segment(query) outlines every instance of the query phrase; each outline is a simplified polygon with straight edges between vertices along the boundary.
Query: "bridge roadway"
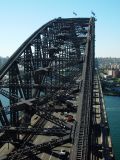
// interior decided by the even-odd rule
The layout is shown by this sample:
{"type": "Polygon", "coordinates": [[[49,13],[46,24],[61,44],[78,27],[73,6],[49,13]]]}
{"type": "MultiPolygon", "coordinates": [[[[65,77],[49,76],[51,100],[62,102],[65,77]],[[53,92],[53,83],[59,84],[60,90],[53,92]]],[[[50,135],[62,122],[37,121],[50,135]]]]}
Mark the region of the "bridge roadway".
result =
{"type": "MultiPolygon", "coordinates": [[[[91,127],[92,125],[91,143],[90,160],[102,160],[103,158],[107,159],[109,156],[109,159],[113,160],[114,158],[113,152],[112,145],[109,128],[109,124],[108,124],[106,112],[104,102],[103,95],[100,82],[99,76],[96,71],[96,73],[94,77],[93,90],[93,97],[92,116],[92,122],[91,127]]],[[[73,149],[73,145],[76,145],[74,144],[68,143],[58,147],[54,148],[51,152],[38,154],[37,157],[41,159],[42,160],[59,160],[60,158],[60,153],[62,150],[66,150],[70,154],[72,154],[73,149]]],[[[34,135],[31,140],[31,142],[35,145],[52,140],[58,137],[52,136],[34,135]]],[[[5,143],[0,149],[0,153],[1,157],[3,157],[7,155],[12,151],[14,150],[14,145],[13,145],[10,143],[5,143]]],[[[34,115],[31,120],[31,126],[28,127],[32,128],[30,127],[35,125],[35,123],[41,118],[37,115],[34,115]]],[[[79,105],[80,101],[79,92],[78,92],[74,101],[74,103],[77,107],[79,105]]],[[[65,115],[61,115],[61,113],[62,112],[54,113],[54,115],[60,119],[66,119],[65,115]]],[[[56,127],[50,122],[48,120],[44,126],[44,128],[49,128],[56,127]]],[[[68,113],[66,114],[71,114],[73,115],[75,120],[76,120],[76,114],[74,113],[68,113]]]]}
{"type": "MultiPolygon", "coordinates": [[[[63,145],[55,148],[54,148],[51,153],[51,151],[49,152],[48,150],[45,154],[45,152],[37,155],[36,157],[40,158],[42,160],[59,160],[60,158],[60,152],[62,152],[64,150],[68,152],[70,154],[72,149],[72,145],[74,144],[70,143],[67,143],[63,145]]],[[[47,142],[56,138],[58,137],[56,136],[57,137],[53,136],[36,135],[34,135],[30,141],[33,145],[37,145],[42,143],[47,142]]],[[[0,159],[4,158],[15,149],[15,146],[11,143],[5,143],[0,149],[0,159]]],[[[73,120],[73,122],[69,122],[67,123],[71,124],[76,122],[76,113],[68,112],[70,113],[64,112],[61,116],[61,112],[57,112],[52,115],[54,115],[60,119],[62,119],[66,121],[67,121],[67,115],[73,115],[74,122],[73,120]]],[[[40,116],[36,115],[34,115],[31,119],[31,125],[27,128],[30,128],[36,124],[39,119],[40,121],[40,116]]],[[[78,106],[79,104],[79,92],[74,94],[74,100],[71,100],[71,102],[73,102],[75,106],[78,106]]],[[[44,128],[52,128],[52,127],[56,128],[58,126],[56,126],[52,123],[48,121],[47,120],[44,126],[44,128]]],[[[22,138],[23,140],[24,136],[22,133],[20,136],[21,140],[22,138]]],[[[14,131],[14,127],[12,127],[13,129],[14,131]]]]}

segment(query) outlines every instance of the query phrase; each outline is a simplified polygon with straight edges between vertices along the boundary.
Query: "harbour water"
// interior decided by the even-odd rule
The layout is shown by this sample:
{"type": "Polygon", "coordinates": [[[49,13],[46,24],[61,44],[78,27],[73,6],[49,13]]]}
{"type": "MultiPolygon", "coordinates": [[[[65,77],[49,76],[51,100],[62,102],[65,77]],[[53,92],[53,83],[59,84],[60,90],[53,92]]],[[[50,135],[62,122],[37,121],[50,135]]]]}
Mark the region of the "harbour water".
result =
{"type": "Polygon", "coordinates": [[[5,107],[9,105],[9,103],[8,99],[3,96],[0,94],[0,99],[2,103],[5,107]]]}
{"type": "Polygon", "coordinates": [[[107,114],[109,124],[111,136],[112,137],[113,151],[114,149],[115,158],[116,160],[120,160],[120,97],[114,96],[104,96],[105,103],[107,114]]]}
{"type": "MultiPolygon", "coordinates": [[[[113,149],[115,154],[115,158],[116,160],[120,160],[120,97],[114,96],[104,96],[105,103],[108,119],[111,135],[112,139],[113,149]]],[[[9,105],[8,101],[9,100],[0,95],[0,99],[5,106],[8,106],[9,105]]]]}

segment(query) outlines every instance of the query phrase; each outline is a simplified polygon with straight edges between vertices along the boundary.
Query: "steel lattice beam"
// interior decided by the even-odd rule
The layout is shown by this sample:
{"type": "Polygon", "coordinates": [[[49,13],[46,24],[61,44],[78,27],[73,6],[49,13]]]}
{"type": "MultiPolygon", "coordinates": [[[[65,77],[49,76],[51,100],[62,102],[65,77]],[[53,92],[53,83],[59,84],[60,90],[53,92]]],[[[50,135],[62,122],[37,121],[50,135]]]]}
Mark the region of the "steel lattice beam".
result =
{"type": "Polygon", "coordinates": [[[22,44],[10,58],[0,71],[0,94],[1,94],[9,99],[10,119],[9,121],[5,116],[4,108],[0,114],[0,119],[3,126],[8,125],[0,130],[7,135],[5,139],[2,136],[1,141],[2,143],[2,137],[6,142],[12,139],[14,144],[19,142],[19,135],[23,133],[25,134],[25,144],[19,146],[25,149],[19,149],[9,155],[9,159],[19,158],[20,159],[28,157],[32,154],[37,154],[43,152],[49,148],[50,149],[71,141],[76,145],[73,145],[74,154],[71,154],[74,159],[80,158],[84,160],[87,159],[88,153],[90,114],[90,109],[92,93],[92,83],[94,64],[94,28],[95,18],[69,18],[65,19],[59,18],[49,22],[36,31],[22,44]],[[47,142],[36,146],[26,147],[25,146],[32,136],[36,134],[50,134],[58,136],[58,130],[50,129],[52,130],[47,129],[42,125],[42,129],[39,127],[40,123],[36,124],[35,128],[29,129],[28,126],[34,114],[39,115],[44,123],[47,120],[60,127],[59,133],[62,137],[53,141],[47,142]],[[55,105],[51,110],[49,104],[50,100],[57,103],[64,103],[65,107],[59,108],[58,110],[62,112],[66,110],[77,112],[77,127],[76,123],[72,125],[57,117],[53,114],[57,109],[55,105]],[[77,109],[66,101],[70,99],[67,94],[71,95],[77,92],[80,92],[80,103],[77,109]],[[79,85],[76,82],[79,77],[81,81],[79,85]],[[9,77],[4,81],[6,75],[9,77]],[[63,131],[64,133],[68,135],[64,137],[63,131]],[[21,121],[20,120],[22,115],[23,117],[21,121]],[[10,90],[6,90],[7,87],[10,90]]]}

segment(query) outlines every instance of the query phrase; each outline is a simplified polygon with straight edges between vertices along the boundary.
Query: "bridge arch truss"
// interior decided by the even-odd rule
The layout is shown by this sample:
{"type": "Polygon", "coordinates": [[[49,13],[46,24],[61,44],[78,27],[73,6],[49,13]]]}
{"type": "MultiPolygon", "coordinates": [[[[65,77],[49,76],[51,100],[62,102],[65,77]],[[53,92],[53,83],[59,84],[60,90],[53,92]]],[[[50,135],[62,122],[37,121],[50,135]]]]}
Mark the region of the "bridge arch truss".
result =
{"type": "Polygon", "coordinates": [[[73,144],[73,153],[71,152],[72,159],[87,159],[89,153],[88,149],[89,137],[90,116],[92,100],[92,89],[94,65],[94,56],[95,26],[95,18],[91,17],[92,18],[67,18],[65,19],[61,18],[55,19],[47,23],[35,32],[17,49],[0,71],[0,94],[9,100],[9,106],[5,107],[2,101],[0,101],[0,105],[1,109],[0,114],[0,119],[2,126],[0,130],[3,135],[0,139],[1,144],[9,142],[15,145],[15,150],[7,155],[8,159],[25,159],[31,156],[44,152],[49,149],[51,150],[56,147],[69,142],[73,144]],[[57,136],[54,140],[37,145],[30,145],[30,135],[34,135],[39,134],[57,136]],[[62,120],[55,115],[54,112],[67,112],[76,112],[76,123],[71,124],[62,119],[62,120]],[[77,107],[68,100],[76,94],[77,91],[78,93],[80,101],[77,107]],[[34,115],[38,115],[41,119],[30,130],[29,126],[34,115]],[[49,121],[59,127],[55,129],[49,129],[43,127],[46,121],[49,121]],[[25,143],[20,138],[20,134],[25,134],[25,143]],[[62,107],[56,107],[57,104],[62,105],[62,107]],[[9,114],[10,118],[6,115],[9,114]]]}

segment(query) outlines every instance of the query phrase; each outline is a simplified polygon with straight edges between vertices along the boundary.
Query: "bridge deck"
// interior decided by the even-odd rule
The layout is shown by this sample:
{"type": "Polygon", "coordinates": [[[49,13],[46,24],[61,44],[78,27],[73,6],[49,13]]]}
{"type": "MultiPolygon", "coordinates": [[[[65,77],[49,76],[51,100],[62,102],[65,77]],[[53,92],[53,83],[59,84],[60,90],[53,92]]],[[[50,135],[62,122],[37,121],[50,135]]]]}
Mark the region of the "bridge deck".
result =
{"type": "MultiPolygon", "coordinates": [[[[42,160],[47,160],[45,159],[52,160],[59,160],[60,158],[60,152],[62,152],[64,150],[68,152],[70,155],[70,153],[72,150],[72,145],[74,144],[68,143],[65,144],[55,148],[51,151],[48,151],[48,153],[43,152],[43,153],[37,155],[36,157],[40,158],[42,160]]],[[[45,142],[47,142],[56,138],[57,138],[57,136],[55,137],[56,136],[34,135],[31,140],[30,140],[33,145],[36,145],[41,144],[45,142]]],[[[15,147],[12,143],[5,143],[0,149],[0,156],[1,160],[3,156],[3,159],[16,148],[15,147]]],[[[70,113],[64,112],[63,112],[61,116],[61,112],[57,112],[53,114],[55,116],[59,118],[60,119],[65,119],[63,120],[67,121],[67,119],[66,115],[73,115],[73,119],[75,120],[74,122],[69,122],[69,124],[71,124],[75,122],[76,121],[76,113],[68,112],[70,113]]],[[[38,115],[34,115],[33,117],[32,115],[31,122],[31,126],[30,124],[29,128],[34,127],[36,123],[40,120],[40,117],[38,115]]],[[[79,98],[79,92],[75,94],[74,95],[74,100],[71,101],[73,102],[75,106],[78,106],[79,104],[80,99],[79,98]]],[[[55,127],[54,124],[49,121],[46,121],[45,126],[44,124],[44,128],[50,128],[55,127]]],[[[22,140],[24,137],[25,136],[21,134],[20,136],[22,140]]]]}

